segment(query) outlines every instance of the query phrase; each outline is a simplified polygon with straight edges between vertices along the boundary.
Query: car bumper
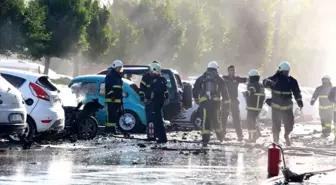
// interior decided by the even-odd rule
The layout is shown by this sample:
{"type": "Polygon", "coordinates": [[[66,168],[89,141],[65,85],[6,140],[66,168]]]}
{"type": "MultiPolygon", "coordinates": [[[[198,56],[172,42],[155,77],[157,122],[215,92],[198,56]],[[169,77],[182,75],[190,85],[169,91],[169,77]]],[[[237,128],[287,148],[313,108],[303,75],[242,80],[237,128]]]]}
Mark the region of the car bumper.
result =
{"type": "Polygon", "coordinates": [[[13,135],[17,134],[18,135],[22,135],[24,132],[26,128],[27,124],[25,123],[0,123],[0,135],[13,135]]]}
{"type": "Polygon", "coordinates": [[[64,129],[65,125],[65,115],[64,110],[62,107],[54,108],[47,108],[40,106],[42,107],[36,108],[32,111],[31,116],[34,120],[36,124],[37,130],[38,132],[55,131],[60,131],[64,129]],[[47,120],[50,122],[43,122],[43,120],[47,120]]]}

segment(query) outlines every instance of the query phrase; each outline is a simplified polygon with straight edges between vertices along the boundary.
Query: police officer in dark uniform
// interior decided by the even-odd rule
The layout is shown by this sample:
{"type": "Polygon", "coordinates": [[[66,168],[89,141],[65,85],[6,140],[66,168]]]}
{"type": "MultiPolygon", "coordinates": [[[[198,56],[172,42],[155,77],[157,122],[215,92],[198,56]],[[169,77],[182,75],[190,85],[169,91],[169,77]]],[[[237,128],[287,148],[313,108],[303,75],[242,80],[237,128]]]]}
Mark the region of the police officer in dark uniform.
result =
{"type": "Polygon", "coordinates": [[[336,144],[336,86],[332,88],[328,96],[328,100],[334,104],[334,115],[333,119],[334,127],[334,136],[335,134],[334,144],[336,144]]]}
{"type": "Polygon", "coordinates": [[[284,136],[286,141],[286,145],[290,147],[291,143],[289,136],[293,129],[294,123],[293,106],[292,95],[293,95],[299,107],[302,109],[303,105],[301,93],[297,80],[291,76],[289,76],[290,68],[290,64],[285,61],[280,63],[279,68],[276,74],[264,80],[263,84],[266,88],[270,88],[272,92],[272,98],[265,101],[272,107],[272,118],[273,126],[272,124],[273,140],[277,144],[279,141],[279,135],[281,127],[281,123],[284,122],[285,132],[284,136]]]}
{"type": "Polygon", "coordinates": [[[221,96],[225,99],[228,99],[225,82],[220,76],[218,72],[218,66],[217,62],[213,61],[208,64],[207,71],[201,76],[197,79],[194,85],[193,92],[193,97],[196,103],[199,104],[199,110],[201,115],[202,121],[202,138],[203,146],[206,147],[210,139],[211,131],[215,130],[218,140],[223,141],[223,131],[220,118],[221,96]]]}
{"type": "Polygon", "coordinates": [[[326,75],[322,77],[322,85],[317,87],[311,99],[310,105],[311,103],[312,107],[318,98],[319,100],[319,112],[321,121],[322,129],[322,137],[327,137],[330,135],[333,118],[333,104],[332,102],[328,100],[328,96],[332,88],[332,84],[328,75],[326,75]]]}
{"type": "Polygon", "coordinates": [[[232,65],[228,67],[228,76],[223,75],[223,79],[224,79],[226,83],[227,89],[229,95],[229,99],[227,100],[222,101],[222,109],[223,107],[222,114],[222,121],[224,132],[224,136],[225,138],[226,128],[227,122],[229,114],[231,111],[233,124],[235,128],[237,136],[239,141],[243,141],[243,136],[242,132],[239,106],[238,93],[238,87],[240,83],[245,83],[247,82],[247,78],[243,78],[235,75],[235,67],[232,65]]]}
{"type": "Polygon", "coordinates": [[[152,80],[150,84],[149,91],[150,97],[148,97],[149,99],[149,106],[151,110],[152,118],[154,125],[154,127],[155,137],[158,138],[157,142],[160,143],[165,143],[167,142],[167,138],[163,119],[162,114],[162,110],[168,99],[168,91],[167,82],[165,78],[161,75],[161,66],[157,63],[152,63],[151,65],[150,63],[150,68],[152,76],[152,80]]]}
{"type": "Polygon", "coordinates": [[[105,93],[106,115],[107,115],[106,130],[108,132],[116,132],[117,121],[119,121],[119,117],[123,112],[123,100],[122,102],[123,94],[123,90],[122,73],[123,63],[119,60],[115,60],[112,65],[109,72],[108,73],[105,78],[105,93]]]}
{"type": "MultiPolygon", "coordinates": [[[[149,130],[148,126],[150,125],[149,123],[153,122],[152,117],[152,109],[148,106],[151,106],[150,102],[149,104],[150,96],[150,85],[153,79],[153,74],[151,70],[148,71],[148,72],[143,75],[141,80],[140,85],[139,93],[140,99],[145,105],[146,116],[147,124],[147,140],[150,141],[156,141],[155,137],[151,137],[151,134],[149,134],[149,130]]],[[[159,62],[158,61],[154,61],[151,63],[155,63],[159,64],[159,62]]]]}
{"type": "Polygon", "coordinates": [[[250,70],[248,74],[249,78],[247,86],[247,91],[243,93],[245,97],[246,100],[247,118],[249,137],[249,141],[254,142],[258,139],[260,132],[259,127],[257,127],[257,119],[262,108],[264,103],[265,97],[265,93],[263,85],[259,82],[260,78],[260,73],[256,70],[250,70]]]}

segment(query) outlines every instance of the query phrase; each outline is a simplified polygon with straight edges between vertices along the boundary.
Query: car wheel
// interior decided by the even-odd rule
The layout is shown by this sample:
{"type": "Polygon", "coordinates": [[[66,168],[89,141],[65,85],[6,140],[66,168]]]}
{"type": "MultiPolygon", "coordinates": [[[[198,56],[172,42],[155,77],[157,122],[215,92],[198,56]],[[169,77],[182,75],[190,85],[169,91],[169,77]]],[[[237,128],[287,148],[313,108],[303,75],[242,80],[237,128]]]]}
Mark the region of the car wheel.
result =
{"type": "Polygon", "coordinates": [[[78,139],[85,140],[92,139],[97,136],[98,130],[98,123],[96,119],[94,117],[90,116],[82,120],[78,123],[77,128],[78,139]]]}
{"type": "Polygon", "coordinates": [[[119,129],[124,132],[135,133],[144,133],[146,129],[146,128],[140,121],[137,114],[134,112],[129,110],[125,110],[125,111],[124,115],[120,116],[118,124],[119,129]]]}
{"type": "Polygon", "coordinates": [[[202,126],[202,119],[198,116],[197,115],[196,111],[192,114],[191,118],[191,122],[193,125],[195,130],[201,130],[202,126]]]}
{"type": "MultiPolygon", "coordinates": [[[[25,130],[23,138],[28,141],[31,141],[35,135],[36,131],[36,128],[34,120],[28,116],[27,119],[27,126],[25,130]]],[[[23,136],[17,135],[9,135],[8,138],[10,142],[17,143],[21,143],[23,142],[22,137],[23,136]]]]}

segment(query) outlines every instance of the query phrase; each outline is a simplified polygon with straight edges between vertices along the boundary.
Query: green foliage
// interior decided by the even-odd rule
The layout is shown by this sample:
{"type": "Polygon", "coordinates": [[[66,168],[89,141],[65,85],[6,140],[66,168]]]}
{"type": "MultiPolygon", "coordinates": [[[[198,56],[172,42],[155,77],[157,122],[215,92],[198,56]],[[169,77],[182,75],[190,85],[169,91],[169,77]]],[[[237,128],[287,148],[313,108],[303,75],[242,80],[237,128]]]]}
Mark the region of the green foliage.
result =
{"type": "Polygon", "coordinates": [[[2,0],[0,3],[0,55],[8,55],[12,53],[18,53],[23,51],[25,43],[25,35],[27,31],[27,28],[24,22],[25,22],[24,12],[25,10],[24,4],[24,0],[2,0]]]}
{"type": "Polygon", "coordinates": [[[116,41],[117,35],[118,34],[111,34],[111,26],[109,23],[111,16],[110,12],[109,11],[106,7],[100,8],[99,5],[98,1],[93,1],[95,2],[89,4],[92,5],[89,7],[90,11],[90,19],[91,19],[89,24],[87,27],[87,40],[89,44],[88,49],[85,53],[85,54],[90,60],[94,61],[98,60],[101,56],[102,55],[106,54],[107,51],[111,44],[116,41]]]}
{"type": "Polygon", "coordinates": [[[86,0],[78,0],[74,1],[68,0],[38,0],[43,8],[44,6],[47,14],[45,23],[47,32],[50,32],[50,41],[46,43],[47,50],[43,55],[45,56],[61,58],[69,58],[76,54],[84,48],[88,48],[88,44],[86,40],[86,27],[89,22],[89,10],[85,6],[86,0]]]}

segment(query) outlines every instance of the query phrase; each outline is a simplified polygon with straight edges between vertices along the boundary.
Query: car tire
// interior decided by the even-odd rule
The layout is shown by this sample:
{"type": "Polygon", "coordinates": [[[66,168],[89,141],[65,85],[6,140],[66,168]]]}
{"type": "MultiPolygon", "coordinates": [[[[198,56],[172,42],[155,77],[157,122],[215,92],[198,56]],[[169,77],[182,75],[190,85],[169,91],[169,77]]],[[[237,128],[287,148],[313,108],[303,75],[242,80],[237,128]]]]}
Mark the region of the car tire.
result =
{"type": "Polygon", "coordinates": [[[98,132],[98,121],[93,117],[91,116],[79,121],[81,122],[79,122],[77,125],[77,131],[78,139],[83,140],[87,140],[95,138],[98,132]]]}
{"type": "Polygon", "coordinates": [[[134,112],[130,110],[125,110],[125,111],[124,115],[120,116],[117,125],[120,130],[120,131],[130,133],[145,133],[146,129],[146,126],[142,124],[137,114],[134,112]],[[126,122],[122,120],[125,119],[127,120],[125,121],[129,123],[124,123],[126,122]],[[123,117],[126,116],[126,118],[123,117]]]}
{"type": "Polygon", "coordinates": [[[26,141],[31,141],[35,135],[36,133],[36,128],[35,121],[29,116],[27,116],[27,127],[25,131],[26,136],[23,137],[15,135],[10,135],[8,136],[8,140],[13,143],[23,143],[25,138],[26,141]]]}
{"type": "Polygon", "coordinates": [[[189,83],[184,83],[183,86],[183,96],[182,94],[183,101],[182,99],[184,107],[187,109],[192,107],[193,98],[192,95],[192,85],[189,83]]]}

